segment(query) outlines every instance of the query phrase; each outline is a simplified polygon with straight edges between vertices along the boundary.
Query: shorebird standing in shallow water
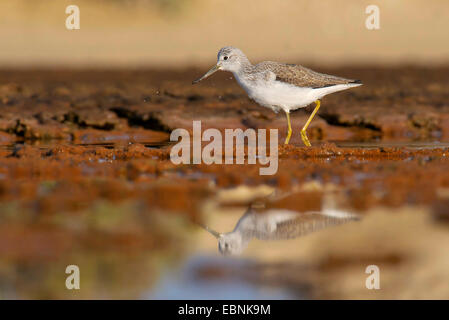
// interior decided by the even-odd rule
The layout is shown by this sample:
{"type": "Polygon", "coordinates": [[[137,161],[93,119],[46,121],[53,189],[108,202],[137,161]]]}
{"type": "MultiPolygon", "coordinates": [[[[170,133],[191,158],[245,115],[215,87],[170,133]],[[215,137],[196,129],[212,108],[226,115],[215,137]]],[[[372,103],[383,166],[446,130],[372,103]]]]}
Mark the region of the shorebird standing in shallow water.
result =
{"type": "Polygon", "coordinates": [[[290,120],[290,111],[305,107],[313,102],[317,103],[314,110],[301,131],[301,136],[303,141],[306,146],[311,146],[310,142],[307,136],[306,131],[310,123],[320,107],[320,99],[328,94],[344,90],[362,85],[361,80],[352,80],[316,72],[299,65],[281,63],[269,61],[265,61],[255,65],[252,64],[240,49],[228,46],[221,49],[218,53],[217,60],[217,64],[201,77],[193,82],[193,84],[197,83],[220,70],[232,72],[240,86],[247,92],[248,96],[262,106],[270,108],[276,113],[280,110],[284,111],[286,115],[288,127],[288,131],[285,144],[289,142],[292,132],[290,120]]]}

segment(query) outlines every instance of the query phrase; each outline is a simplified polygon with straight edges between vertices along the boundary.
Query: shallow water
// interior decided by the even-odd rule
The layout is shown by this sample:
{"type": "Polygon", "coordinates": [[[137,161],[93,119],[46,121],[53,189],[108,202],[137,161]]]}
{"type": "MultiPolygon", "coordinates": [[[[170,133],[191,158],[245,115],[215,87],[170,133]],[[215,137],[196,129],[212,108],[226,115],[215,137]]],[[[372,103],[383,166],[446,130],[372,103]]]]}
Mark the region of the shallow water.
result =
{"type": "Polygon", "coordinates": [[[185,299],[189,300],[202,299],[218,299],[222,300],[235,299],[265,300],[280,299],[299,299],[302,297],[297,293],[292,292],[287,288],[276,286],[260,285],[248,282],[238,276],[234,277],[230,274],[232,271],[245,269],[252,264],[251,261],[236,258],[232,259],[210,255],[193,255],[174,271],[169,272],[161,277],[157,285],[142,296],[143,299],[185,299]],[[219,267],[224,275],[221,277],[203,277],[197,274],[203,269],[219,267]]]}
{"type": "Polygon", "coordinates": [[[379,141],[363,142],[341,141],[328,141],[335,143],[338,147],[347,148],[364,148],[368,149],[383,148],[403,148],[414,149],[419,150],[428,149],[449,148],[449,142],[437,141],[379,141]]]}
{"type": "MultiPolygon", "coordinates": [[[[173,166],[167,157],[166,143],[144,143],[60,144],[54,140],[37,144],[21,143],[1,146],[4,156],[0,161],[0,292],[1,298],[116,298],[169,299],[221,298],[226,299],[301,299],[334,294],[338,291],[322,278],[330,277],[337,282],[352,279],[357,285],[364,283],[364,267],[373,263],[402,268],[408,254],[403,248],[389,247],[398,242],[395,237],[401,237],[410,246],[410,233],[418,237],[420,228],[438,228],[438,223],[420,221],[408,226],[411,211],[425,207],[427,217],[434,209],[444,221],[446,204],[448,164],[442,148],[449,148],[449,143],[429,142],[335,142],[310,149],[280,146],[279,174],[274,177],[261,177],[251,165],[173,166]],[[296,214],[332,208],[362,216],[378,207],[391,208],[385,221],[351,220],[340,225],[331,219],[306,219],[310,224],[295,223],[296,214]],[[288,211],[260,212],[249,220],[243,218],[248,206],[261,197],[272,194],[275,190],[293,194],[266,209],[280,209],[288,211]],[[223,243],[219,251],[219,241],[199,223],[219,233],[228,233],[238,228],[240,234],[257,232],[257,236],[247,237],[245,243],[227,251],[223,243]],[[65,268],[69,265],[78,265],[81,273],[81,291],[67,290],[65,268]],[[407,220],[395,222],[397,209],[406,207],[407,220]],[[239,225],[252,225],[251,232],[239,229],[239,225]],[[335,195],[331,201],[325,200],[327,195],[335,195]],[[308,227],[317,231],[307,234],[308,227]]],[[[427,252],[446,247],[437,245],[442,240],[431,237],[439,232],[432,230],[425,235],[427,252]]]]}
{"type": "MultiPolygon", "coordinates": [[[[313,141],[313,146],[319,146],[328,143],[334,143],[337,147],[344,148],[361,148],[365,149],[388,148],[405,148],[418,150],[427,149],[449,148],[449,142],[436,140],[430,141],[403,140],[399,141],[350,141],[330,140],[327,142],[317,141],[313,141]]],[[[158,149],[171,146],[177,143],[170,141],[153,142],[125,140],[122,140],[112,137],[104,140],[112,140],[108,142],[86,143],[69,142],[71,141],[63,142],[59,140],[50,140],[18,142],[12,144],[0,145],[0,149],[13,150],[24,145],[37,146],[43,150],[60,145],[67,145],[91,147],[103,147],[109,149],[129,144],[138,143],[143,145],[148,148],[154,149],[158,149]]],[[[299,147],[305,147],[300,143],[298,144],[290,144],[299,147]]]]}
{"type": "MultiPolygon", "coordinates": [[[[243,255],[231,256],[221,256],[217,249],[217,241],[199,226],[184,219],[158,215],[155,221],[158,231],[157,241],[170,242],[161,246],[157,245],[152,249],[133,249],[133,240],[123,247],[119,243],[107,245],[104,232],[126,235],[126,229],[131,228],[130,221],[138,215],[139,208],[132,205],[113,209],[108,205],[89,212],[89,220],[79,217],[59,217],[57,222],[46,222],[58,227],[47,231],[37,224],[28,230],[29,236],[18,240],[30,247],[32,241],[37,250],[30,249],[13,254],[9,249],[0,260],[0,290],[2,298],[128,298],[151,299],[296,299],[304,297],[298,289],[293,291],[282,283],[259,283],[257,267],[258,258],[243,255]],[[64,288],[65,275],[64,270],[67,265],[76,265],[80,267],[82,291],[71,291],[64,288]],[[57,229],[62,231],[68,227],[78,240],[71,247],[64,247],[67,240],[57,229]],[[89,240],[83,244],[82,235],[86,226],[96,239],[89,240]],[[253,277],[247,275],[249,271],[253,277]]],[[[238,215],[227,212],[214,215],[207,219],[211,224],[232,227],[238,220],[238,215]]],[[[265,244],[254,244],[248,252],[260,250],[265,244]]],[[[12,233],[16,227],[16,223],[10,223],[12,233]]],[[[156,226],[145,228],[150,234],[156,226]]],[[[108,242],[118,242],[112,238],[108,242]]]]}
{"type": "MultiPolygon", "coordinates": [[[[137,142],[126,140],[120,141],[91,143],[78,143],[67,141],[68,142],[63,142],[56,140],[43,140],[45,141],[40,141],[32,142],[34,141],[21,142],[17,142],[12,144],[0,145],[0,149],[9,150],[14,150],[14,149],[25,145],[34,146],[40,148],[41,150],[45,150],[50,148],[59,146],[64,145],[76,146],[93,147],[103,147],[107,149],[112,149],[119,146],[128,145],[132,144],[137,142]]],[[[139,141],[138,143],[143,145],[148,148],[157,149],[169,146],[174,143],[169,141],[159,142],[151,142],[139,141]]]]}

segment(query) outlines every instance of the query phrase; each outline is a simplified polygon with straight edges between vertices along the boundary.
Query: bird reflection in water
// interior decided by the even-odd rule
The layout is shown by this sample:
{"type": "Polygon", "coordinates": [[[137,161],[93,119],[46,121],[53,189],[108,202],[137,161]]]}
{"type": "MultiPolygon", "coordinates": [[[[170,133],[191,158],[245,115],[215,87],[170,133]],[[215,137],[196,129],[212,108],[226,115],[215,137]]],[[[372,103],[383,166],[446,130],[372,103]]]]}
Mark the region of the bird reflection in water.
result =
{"type": "Polygon", "coordinates": [[[220,233],[206,226],[202,226],[217,239],[219,252],[224,255],[237,255],[242,253],[253,238],[261,240],[284,240],[293,239],[328,227],[346,223],[352,221],[359,220],[359,216],[353,213],[336,209],[330,196],[325,196],[323,203],[322,211],[312,211],[300,213],[296,211],[284,209],[266,208],[266,202],[262,201],[251,203],[247,210],[238,221],[233,231],[225,233],[220,233]]]}

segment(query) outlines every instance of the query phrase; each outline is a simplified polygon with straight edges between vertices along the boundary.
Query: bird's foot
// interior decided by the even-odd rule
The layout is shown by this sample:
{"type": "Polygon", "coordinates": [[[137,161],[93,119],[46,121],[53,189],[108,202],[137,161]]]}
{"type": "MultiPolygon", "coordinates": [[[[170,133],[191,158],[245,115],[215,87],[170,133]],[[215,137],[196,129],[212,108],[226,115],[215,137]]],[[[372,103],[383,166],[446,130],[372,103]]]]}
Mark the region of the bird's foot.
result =
{"type": "Polygon", "coordinates": [[[284,143],[286,146],[289,142],[292,132],[293,131],[290,130],[289,129],[284,143]]]}
{"type": "Polygon", "coordinates": [[[303,142],[307,147],[311,147],[311,144],[308,138],[305,130],[303,130],[305,129],[301,130],[301,137],[303,142]]]}

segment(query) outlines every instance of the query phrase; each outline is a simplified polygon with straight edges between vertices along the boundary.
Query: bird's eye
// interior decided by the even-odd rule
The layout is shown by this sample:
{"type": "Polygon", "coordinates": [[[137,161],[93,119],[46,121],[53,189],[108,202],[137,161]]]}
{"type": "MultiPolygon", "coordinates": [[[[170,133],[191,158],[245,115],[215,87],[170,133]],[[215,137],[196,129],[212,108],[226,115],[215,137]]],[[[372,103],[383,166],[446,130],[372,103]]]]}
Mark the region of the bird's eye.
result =
{"type": "Polygon", "coordinates": [[[226,56],[222,59],[227,60],[229,58],[226,56]]]}

